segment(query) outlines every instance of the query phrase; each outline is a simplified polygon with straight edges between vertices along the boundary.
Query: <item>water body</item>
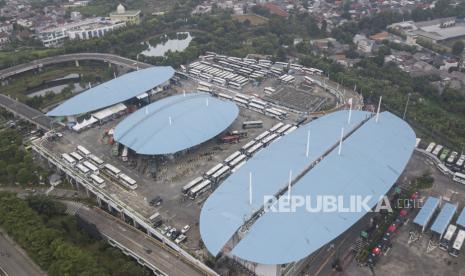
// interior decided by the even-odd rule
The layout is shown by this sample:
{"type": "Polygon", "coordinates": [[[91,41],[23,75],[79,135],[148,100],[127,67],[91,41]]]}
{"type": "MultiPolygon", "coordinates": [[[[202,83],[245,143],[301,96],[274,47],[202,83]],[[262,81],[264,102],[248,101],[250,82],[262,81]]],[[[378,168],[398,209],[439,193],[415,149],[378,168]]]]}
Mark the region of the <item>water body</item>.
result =
{"type": "MultiPolygon", "coordinates": [[[[181,39],[168,39],[166,41],[158,43],[155,45],[151,45],[148,41],[146,42],[150,47],[146,50],[145,50],[140,53],[146,56],[159,57],[164,56],[168,51],[175,52],[181,52],[186,49],[189,45],[193,38],[189,32],[182,32],[176,34],[178,35],[182,34],[188,37],[181,39]]],[[[167,38],[167,35],[163,35],[166,37],[167,38]]]]}
{"type": "MultiPolygon", "coordinates": [[[[58,94],[62,92],[62,90],[68,86],[68,84],[63,84],[65,85],[59,85],[52,87],[51,87],[37,91],[34,92],[27,95],[27,96],[31,98],[35,96],[45,96],[47,92],[51,92],[55,94],[58,94]]],[[[86,89],[85,87],[81,87],[80,84],[81,83],[74,83],[74,88],[72,92],[74,94],[82,91],[86,89]]]]}

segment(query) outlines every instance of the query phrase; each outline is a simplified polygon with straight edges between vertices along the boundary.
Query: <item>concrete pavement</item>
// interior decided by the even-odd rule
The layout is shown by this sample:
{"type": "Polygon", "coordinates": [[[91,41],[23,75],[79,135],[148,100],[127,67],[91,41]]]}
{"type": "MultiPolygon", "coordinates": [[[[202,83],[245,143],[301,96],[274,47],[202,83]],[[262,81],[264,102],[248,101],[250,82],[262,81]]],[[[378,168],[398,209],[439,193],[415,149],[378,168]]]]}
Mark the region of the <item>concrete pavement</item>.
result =
{"type": "Polygon", "coordinates": [[[0,271],[4,273],[8,276],[37,276],[46,275],[27,255],[24,251],[15,245],[14,241],[11,240],[4,232],[0,230],[0,271]]]}

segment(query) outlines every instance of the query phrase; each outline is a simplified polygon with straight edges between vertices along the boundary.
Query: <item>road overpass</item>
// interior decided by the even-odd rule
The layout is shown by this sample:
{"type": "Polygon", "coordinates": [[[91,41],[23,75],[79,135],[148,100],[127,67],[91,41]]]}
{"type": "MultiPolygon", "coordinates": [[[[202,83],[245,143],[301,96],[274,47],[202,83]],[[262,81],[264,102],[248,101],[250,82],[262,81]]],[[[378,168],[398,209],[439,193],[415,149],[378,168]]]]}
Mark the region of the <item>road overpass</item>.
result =
{"type": "Polygon", "coordinates": [[[116,55],[111,54],[99,53],[77,53],[73,54],[69,54],[61,55],[39,59],[35,60],[31,62],[18,65],[1,70],[0,71],[0,80],[5,79],[10,77],[30,70],[39,69],[47,65],[55,64],[72,61],[89,60],[94,60],[106,62],[117,65],[133,69],[141,68],[141,69],[150,67],[152,65],[145,63],[136,61],[131,59],[116,55]]]}
{"type": "Polygon", "coordinates": [[[0,93],[0,106],[12,113],[16,116],[28,121],[33,124],[41,128],[46,130],[50,130],[54,121],[41,112],[35,109],[30,107],[27,105],[0,93]]]}

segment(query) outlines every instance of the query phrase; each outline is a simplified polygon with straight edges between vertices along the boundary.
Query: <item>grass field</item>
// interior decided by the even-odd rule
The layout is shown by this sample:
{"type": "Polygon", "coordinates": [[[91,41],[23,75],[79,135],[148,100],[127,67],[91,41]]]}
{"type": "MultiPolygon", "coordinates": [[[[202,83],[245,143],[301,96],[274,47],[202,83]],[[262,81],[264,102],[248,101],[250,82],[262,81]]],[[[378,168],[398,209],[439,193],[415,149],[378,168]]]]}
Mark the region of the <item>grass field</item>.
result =
{"type": "Polygon", "coordinates": [[[241,22],[245,22],[247,19],[250,23],[250,24],[254,26],[261,25],[265,24],[268,20],[268,19],[262,16],[254,14],[245,14],[243,15],[235,15],[234,14],[233,19],[238,21],[241,22]]]}

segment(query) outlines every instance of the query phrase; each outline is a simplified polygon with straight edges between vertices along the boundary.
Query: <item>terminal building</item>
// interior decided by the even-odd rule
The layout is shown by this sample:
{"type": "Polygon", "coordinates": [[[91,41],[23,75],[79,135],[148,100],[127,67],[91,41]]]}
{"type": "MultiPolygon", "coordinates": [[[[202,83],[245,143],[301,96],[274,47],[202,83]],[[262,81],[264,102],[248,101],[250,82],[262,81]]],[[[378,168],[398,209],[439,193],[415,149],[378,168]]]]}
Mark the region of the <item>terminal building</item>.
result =
{"type": "Polygon", "coordinates": [[[66,117],[71,127],[78,125],[80,127],[76,131],[82,130],[83,128],[88,127],[97,122],[103,122],[113,115],[126,110],[127,106],[126,104],[132,101],[139,101],[148,98],[150,94],[154,94],[169,86],[170,80],[174,75],[174,69],[168,66],[166,67],[152,67],[131,72],[91,88],[69,99],[47,113],[47,116],[54,117],[66,117]],[[77,119],[82,117],[85,117],[81,122],[77,119]]]}
{"type": "Polygon", "coordinates": [[[200,216],[200,233],[205,246],[213,256],[224,254],[238,261],[258,275],[279,275],[284,274],[301,261],[344,233],[367,213],[364,209],[345,212],[310,212],[304,208],[297,208],[295,212],[281,212],[265,211],[265,203],[269,206],[281,206],[290,200],[290,196],[304,196],[331,195],[340,198],[349,203],[351,196],[369,197],[369,207],[375,206],[383,196],[389,192],[404,169],[413,152],[416,140],[415,134],[408,124],[389,112],[383,112],[374,117],[371,113],[363,111],[338,111],[313,121],[284,136],[256,154],[243,166],[222,183],[204,203],[200,216]],[[265,197],[273,196],[273,200],[265,202],[265,197]],[[350,112],[351,119],[347,119],[350,112]]]}

